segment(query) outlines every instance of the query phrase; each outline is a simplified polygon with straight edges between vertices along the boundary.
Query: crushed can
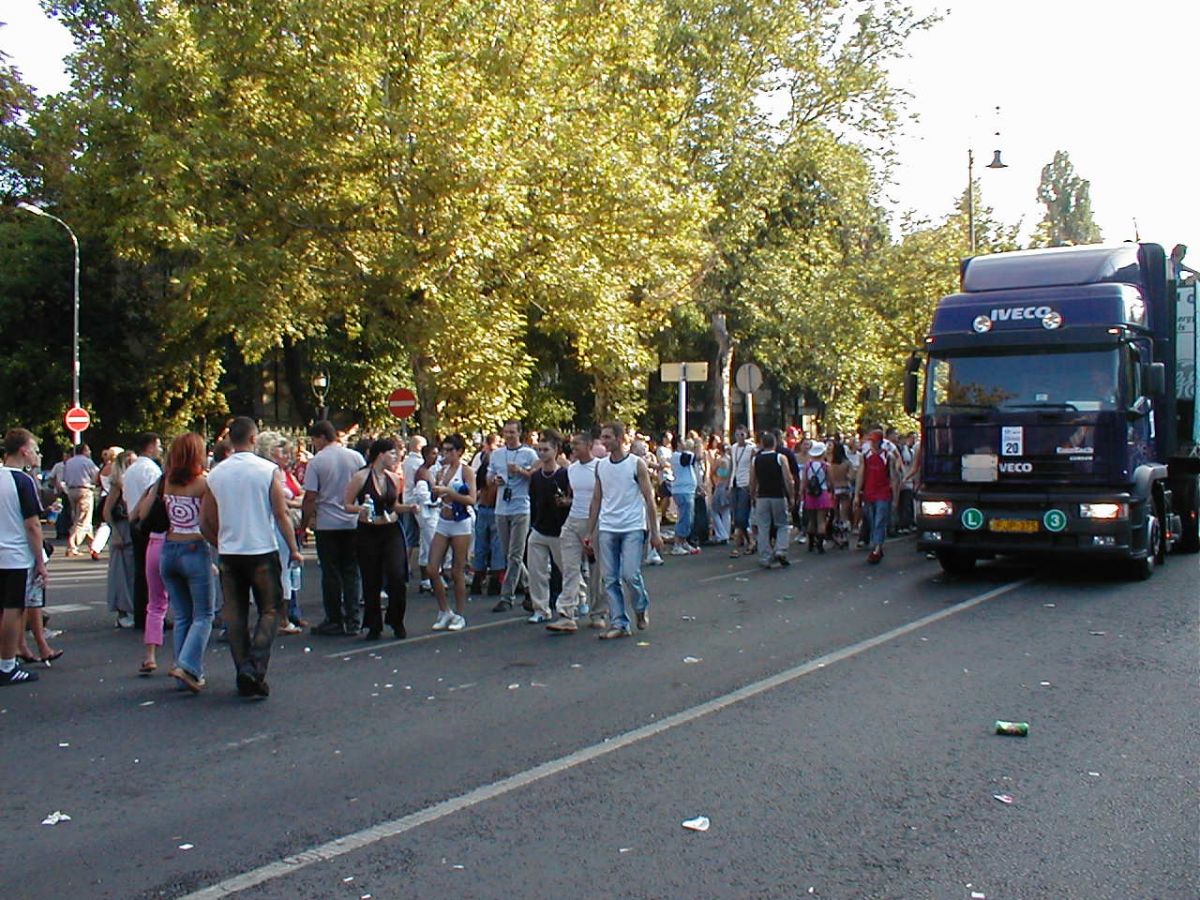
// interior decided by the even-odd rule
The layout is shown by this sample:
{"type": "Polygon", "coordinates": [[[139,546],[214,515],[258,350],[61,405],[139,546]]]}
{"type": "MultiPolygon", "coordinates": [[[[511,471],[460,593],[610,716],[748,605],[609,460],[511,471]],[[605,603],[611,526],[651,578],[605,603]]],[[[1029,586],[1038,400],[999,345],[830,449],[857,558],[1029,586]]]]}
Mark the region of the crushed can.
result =
{"type": "Polygon", "coordinates": [[[1029,724],[1026,722],[1016,722],[997,720],[994,724],[995,733],[999,735],[1022,736],[1027,736],[1029,731],[1029,724]]]}

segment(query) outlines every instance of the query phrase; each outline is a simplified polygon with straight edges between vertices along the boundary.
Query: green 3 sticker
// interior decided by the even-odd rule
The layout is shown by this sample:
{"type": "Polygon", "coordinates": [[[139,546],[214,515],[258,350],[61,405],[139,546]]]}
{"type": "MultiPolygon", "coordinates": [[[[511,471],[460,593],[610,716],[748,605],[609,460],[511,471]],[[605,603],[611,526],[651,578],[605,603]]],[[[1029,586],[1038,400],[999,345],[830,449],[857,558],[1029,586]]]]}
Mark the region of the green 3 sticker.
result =
{"type": "Polygon", "coordinates": [[[961,516],[961,521],[964,528],[971,531],[979,530],[984,525],[984,515],[979,509],[971,507],[964,510],[961,516]]]}
{"type": "Polygon", "coordinates": [[[1060,532],[1064,530],[1067,524],[1067,517],[1065,513],[1057,509],[1051,509],[1046,512],[1043,517],[1043,523],[1046,529],[1051,532],[1060,532]]]}

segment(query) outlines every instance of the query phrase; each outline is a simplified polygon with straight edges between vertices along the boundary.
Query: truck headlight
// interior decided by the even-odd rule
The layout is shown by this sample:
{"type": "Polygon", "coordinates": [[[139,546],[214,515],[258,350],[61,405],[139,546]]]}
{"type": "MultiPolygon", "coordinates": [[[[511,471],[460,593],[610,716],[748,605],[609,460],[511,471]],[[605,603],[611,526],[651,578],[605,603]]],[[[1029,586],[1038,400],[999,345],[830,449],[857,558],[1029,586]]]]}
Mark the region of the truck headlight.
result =
{"type": "Polygon", "coordinates": [[[929,517],[947,517],[953,515],[953,506],[951,502],[942,500],[922,500],[920,505],[921,507],[921,515],[929,517]]]}
{"type": "Polygon", "coordinates": [[[1101,502],[1103,503],[1084,503],[1079,505],[1079,517],[1097,520],[1114,520],[1128,517],[1128,505],[1124,503],[1101,502]]]}

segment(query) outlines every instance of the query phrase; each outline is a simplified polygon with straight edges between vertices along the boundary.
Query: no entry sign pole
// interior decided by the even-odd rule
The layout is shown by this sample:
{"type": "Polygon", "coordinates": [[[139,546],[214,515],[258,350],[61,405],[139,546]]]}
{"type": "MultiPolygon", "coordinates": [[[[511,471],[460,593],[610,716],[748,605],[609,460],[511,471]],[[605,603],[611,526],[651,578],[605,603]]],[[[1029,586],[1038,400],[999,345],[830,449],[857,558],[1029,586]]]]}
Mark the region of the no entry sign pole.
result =
{"type": "Polygon", "coordinates": [[[73,435],[74,444],[77,446],[80,442],[80,434],[90,426],[90,416],[87,410],[77,405],[73,405],[64,415],[64,425],[73,435]]]}

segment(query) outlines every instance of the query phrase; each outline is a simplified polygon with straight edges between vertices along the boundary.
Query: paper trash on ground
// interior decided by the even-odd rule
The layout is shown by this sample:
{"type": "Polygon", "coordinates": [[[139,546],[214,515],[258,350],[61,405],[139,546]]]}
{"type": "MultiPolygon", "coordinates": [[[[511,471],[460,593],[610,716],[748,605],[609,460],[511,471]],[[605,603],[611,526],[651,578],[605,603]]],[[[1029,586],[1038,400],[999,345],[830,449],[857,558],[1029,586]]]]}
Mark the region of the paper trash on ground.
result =
{"type": "Polygon", "coordinates": [[[710,826],[710,821],[708,817],[704,816],[698,816],[694,818],[686,820],[681,823],[683,828],[699,832],[704,832],[708,830],[710,826]]]}
{"type": "Polygon", "coordinates": [[[68,815],[59,811],[55,811],[47,815],[40,824],[52,826],[56,825],[60,822],[67,821],[71,821],[71,816],[68,815]]]}

